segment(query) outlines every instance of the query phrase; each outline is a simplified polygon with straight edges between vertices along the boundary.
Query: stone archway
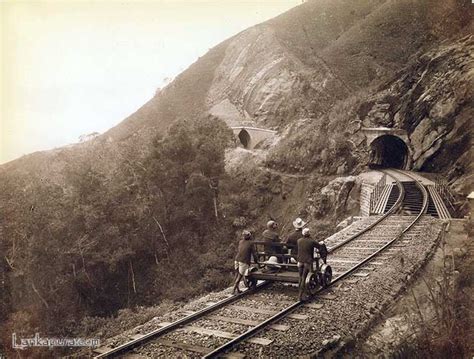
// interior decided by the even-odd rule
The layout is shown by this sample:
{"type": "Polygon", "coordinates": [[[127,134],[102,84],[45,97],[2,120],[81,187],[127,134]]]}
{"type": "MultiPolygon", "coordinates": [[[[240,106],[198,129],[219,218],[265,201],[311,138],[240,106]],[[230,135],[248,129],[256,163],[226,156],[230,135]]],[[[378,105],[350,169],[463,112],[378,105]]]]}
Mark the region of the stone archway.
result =
{"type": "Polygon", "coordinates": [[[259,146],[262,142],[266,140],[275,136],[276,131],[261,128],[242,126],[238,126],[234,127],[231,127],[235,137],[245,149],[252,150],[259,146]]]}
{"type": "Polygon", "coordinates": [[[243,129],[239,132],[238,137],[239,139],[244,148],[248,149],[251,148],[251,138],[249,132],[244,129],[243,129]]]}
{"type": "Polygon", "coordinates": [[[409,149],[405,142],[400,137],[388,134],[384,134],[384,135],[374,138],[370,144],[371,155],[370,162],[371,165],[394,168],[404,169],[408,167],[409,149]]]}

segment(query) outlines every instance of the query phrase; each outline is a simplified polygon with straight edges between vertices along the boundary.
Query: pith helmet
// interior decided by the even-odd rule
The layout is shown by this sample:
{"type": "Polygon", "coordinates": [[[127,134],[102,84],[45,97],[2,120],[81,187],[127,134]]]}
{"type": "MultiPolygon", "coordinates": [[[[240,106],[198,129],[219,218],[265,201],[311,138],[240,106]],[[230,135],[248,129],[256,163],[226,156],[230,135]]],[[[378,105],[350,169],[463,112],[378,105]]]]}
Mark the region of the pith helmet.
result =
{"type": "Polygon", "coordinates": [[[251,232],[247,230],[244,230],[242,233],[243,238],[246,239],[246,240],[251,238],[251,232]]]}
{"type": "Polygon", "coordinates": [[[271,220],[267,222],[267,228],[272,229],[276,224],[276,222],[272,220],[271,220]]]}
{"type": "Polygon", "coordinates": [[[302,232],[302,235],[305,236],[305,237],[310,235],[310,231],[309,228],[304,228],[302,232]]]}
{"type": "Polygon", "coordinates": [[[302,220],[302,219],[298,217],[299,218],[297,218],[293,221],[293,225],[295,229],[299,229],[303,228],[306,224],[307,223],[302,220]]]}

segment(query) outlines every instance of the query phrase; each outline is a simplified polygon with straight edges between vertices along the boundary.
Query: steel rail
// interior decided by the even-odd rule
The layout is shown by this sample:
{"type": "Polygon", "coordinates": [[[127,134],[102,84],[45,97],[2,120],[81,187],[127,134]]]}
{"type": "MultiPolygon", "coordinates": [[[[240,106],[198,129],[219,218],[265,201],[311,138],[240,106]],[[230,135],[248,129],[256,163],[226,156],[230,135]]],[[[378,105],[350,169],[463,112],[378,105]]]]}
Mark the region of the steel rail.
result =
{"type": "MultiPolygon", "coordinates": [[[[240,293],[222,300],[209,307],[204,308],[190,315],[171,323],[164,327],[155,330],[146,334],[142,337],[129,341],[96,356],[93,358],[103,358],[112,357],[132,349],[158,337],[166,334],[178,328],[204,316],[247,295],[255,292],[255,290],[248,289],[240,293]]],[[[257,285],[256,289],[261,289],[271,284],[267,280],[257,285]]]]}
{"type": "MultiPolygon", "coordinates": [[[[403,200],[404,196],[404,189],[400,182],[396,179],[396,184],[399,189],[399,195],[394,205],[384,214],[377,220],[372,224],[350,237],[343,241],[332,247],[328,248],[328,253],[330,253],[342,246],[362,235],[376,226],[386,219],[397,210],[400,206],[403,200]]],[[[385,170],[380,170],[380,172],[387,173],[385,170]]]]}
{"type": "Polygon", "coordinates": [[[428,193],[425,187],[420,180],[410,174],[409,173],[408,171],[404,171],[395,169],[391,169],[388,171],[392,171],[400,173],[414,180],[416,185],[420,190],[422,193],[423,197],[423,201],[422,208],[420,212],[412,222],[409,226],[406,227],[404,231],[402,231],[402,234],[406,233],[421,217],[422,215],[426,214],[428,207],[428,193]]]}
{"type": "MultiPolygon", "coordinates": [[[[191,315],[185,317],[166,326],[146,334],[139,338],[130,341],[109,350],[94,357],[95,358],[101,358],[112,357],[130,350],[158,337],[166,334],[178,328],[204,316],[249,294],[256,291],[247,290],[239,294],[225,299],[209,307],[203,309],[191,315]]],[[[397,179],[396,183],[400,190],[399,196],[396,202],[390,209],[390,210],[372,224],[340,243],[328,249],[329,253],[355,239],[375,227],[392,214],[399,208],[403,200],[404,194],[403,187],[397,179]]],[[[304,303],[298,301],[245,333],[241,336],[235,338],[224,345],[228,348],[252,335],[257,331],[271,323],[278,320],[304,303]],[[245,338],[241,339],[243,335],[245,338]]],[[[372,258],[387,247],[398,238],[398,236],[378,251],[339,276],[332,282],[330,286],[347,276],[372,258]]],[[[257,289],[261,289],[271,283],[266,281],[257,285],[257,289]]],[[[224,351],[217,349],[203,357],[205,358],[212,357],[217,350],[224,351]]],[[[330,287],[328,287],[318,291],[319,295],[330,287]]],[[[427,197],[424,198],[427,206],[427,197]]],[[[414,224],[415,220],[410,226],[414,224]]]]}
{"type": "MultiPolygon", "coordinates": [[[[251,337],[264,328],[290,313],[305,303],[304,301],[297,301],[291,305],[261,323],[238,336],[207,354],[202,357],[203,359],[214,358],[228,350],[237,344],[251,337]]],[[[423,204],[422,209],[415,219],[402,231],[391,240],[375,252],[336,278],[328,287],[320,289],[316,294],[321,294],[326,291],[332,286],[338,282],[351,274],[387,248],[406,233],[421,217],[427,211],[428,199],[426,189],[416,180],[415,180],[417,184],[423,188],[422,192],[423,196],[423,204]]],[[[395,205],[390,209],[389,214],[396,210],[402,203],[404,196],[404,189],[400,182],[394,177],[396,183],[400,190],[399,196],[395,205]]],[[[344,240],[344,244],[348,242],[344,240]]],[[[351,239],[351,240],[358,236],[358,235],[351,239]]],[[[377,224],[382,221],[378,221],[377,224]]],[[[366,231],[362,231],[364,234],[366,231]]],[[[386,218],[387,216],[382,217],[386,218]]]]}

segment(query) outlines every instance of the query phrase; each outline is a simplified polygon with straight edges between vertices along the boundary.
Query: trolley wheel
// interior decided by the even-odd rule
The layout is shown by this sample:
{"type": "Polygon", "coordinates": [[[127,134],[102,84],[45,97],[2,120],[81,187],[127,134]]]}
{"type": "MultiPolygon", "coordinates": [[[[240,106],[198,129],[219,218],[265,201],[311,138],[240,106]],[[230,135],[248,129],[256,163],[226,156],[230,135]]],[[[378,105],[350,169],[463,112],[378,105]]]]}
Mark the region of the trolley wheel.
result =
{"type": "Polygon", "coordinates": [[[251,290],[256,288],[257,284],[257,279],[251,277],[251,273],[256,272],[257,270],[257,268],[253,267],[251,268],[249,268],[248,271],[247,275],[245,275],[243,279],[244,283],[245,286],[251,290]]]}
{"type": "Polygon", "coordinates": [[[245,286],[251,290],[255,289],[257,285],[257,280],[253,278],[247,278],[249,279],[244,279],[244,282],[245,286]]]}
{"type": "Polygon", "coordinates": [[[323,265],[321,268],[321,283],[324,288],[328,287],[330,284],[332,280],[332,269],[330,265],[324,264],[323,265]]]}
{"type": "Polygon", "coordinates": [[[320,286],[318,281],[317,274],[313,272],[310,272],[306,277],[305,284],[305,288],[307,292],[310,296],[314,296],[317,292],[318,291],[320,286]]]}

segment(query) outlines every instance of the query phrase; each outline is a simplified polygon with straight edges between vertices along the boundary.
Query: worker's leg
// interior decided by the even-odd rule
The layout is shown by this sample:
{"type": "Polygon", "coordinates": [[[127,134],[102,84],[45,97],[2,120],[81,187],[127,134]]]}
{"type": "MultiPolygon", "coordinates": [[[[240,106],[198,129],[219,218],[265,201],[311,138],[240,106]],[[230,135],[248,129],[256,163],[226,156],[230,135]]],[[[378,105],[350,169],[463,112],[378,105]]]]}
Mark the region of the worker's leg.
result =
{"type": "Polygon", "coordinates": [[[306,290],[305,284],[307,275],[308,275],[309,271],[309,269],[307,265],[304,265],[302,272],[301,279],[300,278],[301,282],[299,292],[299,299],[302,300],[304,299],[303,296],[306,290]]]}
{"type": "Polygon", "coordinates": [[[239,262],[235,261],[234,264],[235,272],[234,283],[233,292],[234,294],[240,292],[239,285],[241,280],[243,276],[241,269],[241,266],[239,262]]]}
{"type": "Polygon", "coordinates": [[[239,273],[237,273],[237,276],[234,284],[233,291],[234,294],[239,293],[240,293],[239,285],[241,280],[243,276],[239,273]]]}
{"type": "Polygon", "coordinates": [[[299,293],[299,298],[301,301],[303,293],[304,289],[304,278],[303,280],[304,268],[303,263],[298,262],[297,267],[298,265],[299,279],[298,287],[299,293]]]}
{"type": "Polygon", "coordinates": [[[231,283],[235,283],[238,277],[239,273],[239,266],[237,261],[235,261],[234,264],[234,273],[233,282],[231,283]]]}

